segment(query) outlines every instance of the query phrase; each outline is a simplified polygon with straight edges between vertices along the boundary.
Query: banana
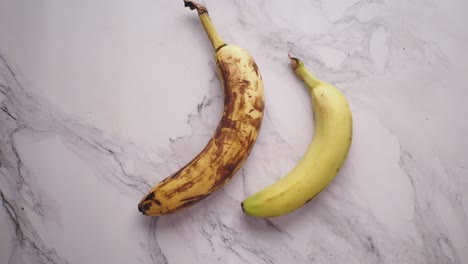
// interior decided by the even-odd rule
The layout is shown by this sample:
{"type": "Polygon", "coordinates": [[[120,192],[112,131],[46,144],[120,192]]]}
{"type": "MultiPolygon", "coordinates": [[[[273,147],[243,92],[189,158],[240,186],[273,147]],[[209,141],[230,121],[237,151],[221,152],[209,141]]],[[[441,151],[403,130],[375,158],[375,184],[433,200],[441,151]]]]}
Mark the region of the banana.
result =
{"type": "Polygon", "coordinates": [[[151,189],[142,199],[138,205],[139,211],[148,216],[156,216],[173,213],[196,204],[217,190],[230,180],[243,164],[248,157],[256,141],[263,119],[264,99],[262,78],[255,61],[245,49],[235,45],[226,44],[217,32],[204,6],[192,0],[184,0],[185,6],[198,11],[198,15],[215,51],[215,58],[218,74],[224,90],[224,109],[221,119],[213,136],[202,151],[186,165],[151,189]]]}
{"type": "Polygon", "coordinates": [[[301,60],[290,57],[291,66],[298,77],[302,79],[309,89],[312,99],[314,118],[314,135],[312,141],[303,157],[289,173],[276,182],[244,200],[241,204],[243,211],[248,215],[260,217],[274,217],[287,214],[301,207],[320,193],[335,177],[347,157],[352,141],[352,115],[346,99],[338,89],[331,85],[319,80],[308,71],[301,60]]]}

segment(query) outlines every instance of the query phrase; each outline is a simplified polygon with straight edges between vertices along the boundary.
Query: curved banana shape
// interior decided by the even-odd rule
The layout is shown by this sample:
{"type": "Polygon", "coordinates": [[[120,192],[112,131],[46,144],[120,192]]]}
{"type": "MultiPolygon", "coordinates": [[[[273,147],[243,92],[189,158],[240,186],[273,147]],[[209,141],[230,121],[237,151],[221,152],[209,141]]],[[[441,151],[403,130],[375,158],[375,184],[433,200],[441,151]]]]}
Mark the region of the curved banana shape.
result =
{"type": "Polygon", "coordinates": [[[346,158],[352,142],[352,115],[347,102],[343,94],[333,86],[316,79],[305,67],[302,61],[296,58],[290,58],[291,64],[296,75],[304,81],[308,87],[313,101],[313,107],[315,131],[312,142],[302,159],[290,173],[271,185],[244,200],[241,204],[243,211],[249,215],[263,217],[271,217],[284,215],[301,207],[321,192],[335,177],[346,158]]]}
{"type": "Polygon", "coordinates": [[[215,50],[215,57],[218,73],[224,89],[224,110],[219,124],[213,136],[203,150],[192,160],[182,168],[150,190],[148,194],[140,201],[138,208],[144,215],[155,216],[172,213],[191,206],[205,198],[228,182],[243,164],[255,143],[263,120],[264,100],[262,78],[255,62],[246,50],[234,45],[229,45],[225,43],[216,31],[205,7],[191,0],[185,0],[185,5],[198,11],[199,17],[215,50]]]}

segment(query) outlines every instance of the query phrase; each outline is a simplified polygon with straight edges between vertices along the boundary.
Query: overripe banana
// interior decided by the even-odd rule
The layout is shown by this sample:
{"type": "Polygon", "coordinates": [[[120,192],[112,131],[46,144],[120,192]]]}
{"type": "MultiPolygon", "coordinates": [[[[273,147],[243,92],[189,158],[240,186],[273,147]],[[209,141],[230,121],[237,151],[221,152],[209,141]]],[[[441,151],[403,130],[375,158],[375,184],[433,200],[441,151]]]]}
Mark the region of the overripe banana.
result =
{"type": "Polygon", "coordinates": [[[205,198],[228,182],[243,164],[255,143],[263,120],[264,99],[262,78],[255,62],[246,50],[235,45],[226,44],[217,32],[204,6],[190,0],[184,0],[185,6],[198,11],[198,15],[215,51],[215,59],[218,73],[224,89],[224,110],[219,124],[213,136],[203,150],[192,160],[182,168],[150,190],[139,203],[138,208],[144,215],[155,216],[172,213],[191,206],[205,198]]]}
{"type": "Polygon", "coordinates": [[[347,157],[352,141],[352,115],[346,99],[338,89],[331,85],[319,80],[308,71],[301,60],[294,58],[290,58],[291,65],[297,76],[303,80],[309,89],[311,95],[314,118],[314,136],[308,149],[300,161],[289,173],[276,182],[244,200],[241,204],[243,211],[248,215],[263,217],[271,217],[284,215],[301,207],[321,192],[335,177],[347,157]]]}

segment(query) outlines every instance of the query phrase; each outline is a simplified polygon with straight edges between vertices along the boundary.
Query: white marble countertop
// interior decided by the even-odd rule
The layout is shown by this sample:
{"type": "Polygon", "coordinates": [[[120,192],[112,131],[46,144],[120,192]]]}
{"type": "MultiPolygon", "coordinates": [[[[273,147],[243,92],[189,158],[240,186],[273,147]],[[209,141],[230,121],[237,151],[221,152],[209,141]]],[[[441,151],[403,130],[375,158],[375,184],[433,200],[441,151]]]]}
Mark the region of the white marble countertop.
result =
{"type": "Polygon", "coordinates": [[[468,263],[468,140],[467,102],[468,96],[468,57],[467,2],[459,0],[439,1],[362,1],[358,0],[306,1],[226,1],[204,0],[212,19],[226,41],[247,48],[255,58],[264,79],[266,105],[264,122],[258,141],[246,163],[233,179],[219,191],[186,211],[158,218],[145,217],[138,212],[137,203],[149,188],[182,166],[200,151],[214,131],[222,112],[223,94],[214,67],[212,49],[195,12],[183,7],[183,0],[165,1],[64,1],[0,0],[0,263],[423,263],[468,263]],[[354,139],[348,159],[337,177],[322,194],[299,210],[283,217],[266,219],[249,217],[240,210],[240,201],[285,175],[302,156],[313,136],[313,117],[307,91],[290,69],[287,56],[290,51],[301,58],[318,77],[337,86],[348,98],[354,116],[354,139]]]}

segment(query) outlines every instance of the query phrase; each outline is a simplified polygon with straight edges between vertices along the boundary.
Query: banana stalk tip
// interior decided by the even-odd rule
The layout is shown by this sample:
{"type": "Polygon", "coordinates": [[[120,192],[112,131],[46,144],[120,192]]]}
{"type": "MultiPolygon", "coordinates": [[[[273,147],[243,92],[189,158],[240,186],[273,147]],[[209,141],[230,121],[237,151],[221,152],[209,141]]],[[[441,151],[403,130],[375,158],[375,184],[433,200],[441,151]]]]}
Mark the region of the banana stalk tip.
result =
{"type": "Polygon", "coordinates": [[[297,58],[293,57],[289,54],[288,55],[290,60],[291,66],[294,70],[298,68],[302,63],[302,61],[297,58]]]}
{"type": "Polygon", "coordinates": [[[200,4],[195,1],[191,0],[184,0],[184,6],[186,7],[188,7],[192,10],[196,9],[198,13],[198,14],[202,14],[207,12],[207,11],[206,7],[200,4]]]}

